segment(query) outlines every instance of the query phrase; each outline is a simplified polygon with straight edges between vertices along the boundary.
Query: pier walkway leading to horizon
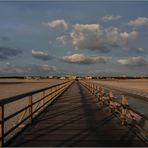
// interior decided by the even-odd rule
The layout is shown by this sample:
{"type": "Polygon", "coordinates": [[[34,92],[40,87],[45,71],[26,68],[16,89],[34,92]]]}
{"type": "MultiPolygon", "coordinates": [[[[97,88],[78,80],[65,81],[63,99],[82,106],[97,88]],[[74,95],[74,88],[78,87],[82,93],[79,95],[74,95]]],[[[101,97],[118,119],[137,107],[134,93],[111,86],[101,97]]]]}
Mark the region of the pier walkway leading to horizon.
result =
{"type": "Polygon", "coordinates": [[[77,147],[81,146],[85,147],[114,146],[148,146],[148,145],[141,140],[139,136],[135,133],[134,128],[126,126],[121,126],[121,122],[113,113],[109,113],[108,109],[106,109],[99,103],[97,98],[93,95],[82,85],[76,80],[69,88],[50,105],[35,119],[34,119],[32,124],[30,125],[22,132],[17,137],[14,141],[8,145],[11,146],[16,146],[23,147],[27,146],[31,147],[33,146],[38,147],[42,146],[53,147],[68,147],[72,146],[77,147]]]}

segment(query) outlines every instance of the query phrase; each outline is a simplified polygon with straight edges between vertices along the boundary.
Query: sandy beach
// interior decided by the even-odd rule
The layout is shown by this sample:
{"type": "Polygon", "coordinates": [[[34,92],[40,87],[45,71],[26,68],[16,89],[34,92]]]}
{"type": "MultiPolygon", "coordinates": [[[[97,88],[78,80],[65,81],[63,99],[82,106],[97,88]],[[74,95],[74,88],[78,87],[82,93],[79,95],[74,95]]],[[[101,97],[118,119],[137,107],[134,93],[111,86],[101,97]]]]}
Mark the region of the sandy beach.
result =
{"type": "Polygon", "coordinates": [[[132,108],[145,115],[148,116],[147,108],[148,104],[148,80],[146,79],[133,79],[135,80],[130,79],[128,80],[91,80],[89,81],[95,83],[98,87],[101,86],[104,88],[107,94],[110,89],[113,91],[114,96],[115,96],[119,99],[121,99],[121,95],[125,95],[127,97],[129,104],[132,108]],[[143,98],[144,96],[144,100],[143,98]]]}
{"type": "Polygon", "coordinates": [[[127,80],[102,80],[94,81],[101,84],[105,84],[107,85],[116,87],[121,88],[127,89],[138,90],[138,91],[147,92],[148,94],[148,79],[131,79],[127,80]]]}
{"type": "Polygon", "coordinates": [[[0,79],[0,99],[2,99],[13,96],[21,94],[35,90],[43,88],[54,85],[60,83],[64,82],[64,80],[51,79],[35,80],[31,80],[23,79],[25,80],[15,79],[0,79]]]}

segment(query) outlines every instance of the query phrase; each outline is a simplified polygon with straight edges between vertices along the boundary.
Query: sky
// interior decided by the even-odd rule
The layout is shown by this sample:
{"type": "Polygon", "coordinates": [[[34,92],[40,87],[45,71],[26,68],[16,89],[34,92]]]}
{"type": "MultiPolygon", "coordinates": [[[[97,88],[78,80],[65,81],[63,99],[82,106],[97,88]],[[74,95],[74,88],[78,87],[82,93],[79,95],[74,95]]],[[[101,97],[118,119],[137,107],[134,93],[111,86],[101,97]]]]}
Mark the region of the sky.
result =
{"type": "Polygon", "coordinates": [[[148,76],[148,1],[70,1],[0,1],[0,76],[29,75],[39,75],[43,76],[52,75],[65,75],[69,74],[74,75],[85,75],[108,76],[119,76],[123,75],[134,76],[142,76],[140,75],[148,76]]]}

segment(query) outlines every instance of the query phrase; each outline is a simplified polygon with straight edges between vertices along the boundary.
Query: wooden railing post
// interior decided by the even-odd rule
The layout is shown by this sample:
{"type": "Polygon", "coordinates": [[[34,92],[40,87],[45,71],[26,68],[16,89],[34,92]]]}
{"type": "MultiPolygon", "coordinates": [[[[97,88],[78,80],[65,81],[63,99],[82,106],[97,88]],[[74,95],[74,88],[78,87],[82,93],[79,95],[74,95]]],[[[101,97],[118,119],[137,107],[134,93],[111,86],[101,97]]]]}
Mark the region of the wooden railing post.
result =
{"type": "Polygon", "coordinates": [[[32,95],[30,96],[29,97],[29,105],[30,105],[29,109],[29,113],[30,117],[29,120],[29,124],[32,124],[33,114],[32,116],[33,110],[32,103],[33,103],[32,99],[32,95]]]}
{"type": "Polygon", "coordinates": [[[45,108],[44,103],[45,105],[45,97],[44,99],[45,95],[45,91],[43,91],[42,98],[42,106],[43,104],[42,110],[46,109],[45,108]]]}
{"type": "Polygon", "coordinates": [[[123,95],[122,94],[122,99],[121,106],[122,104],[121,117],[121,122],[122,120],[121,124],[123,125],[127,125],[127,111],[128,107],[127,109],[128,103],[127,98],[123,95]]]}
{"type": "Polygon", "coordinates": [[[1,147],[4,146],[4,105],[1,105],[0,108],[0,123],[1,121],[0,126],[0,145],[1,147]]]}
{"type": "Polygon", "coordinates": [[[95,94],[95,84],[93,84],[93,94],[95,94]]]}
{"type": "Polygon", "coordinates": [[[51,92],[50,99],[52,103],[52,99],[53,93],[52,95],[53,88],[51,88],[50,91],[51,92]]]}
{"type": "Polygon", "coordinates": [[[109,111],[110,113],[113,112],[113,107],[114,109],[113,102],[113,96],[114,98],[112,91],[113,90],[109,90],[109,95],[108,93],[109,101],[109,111]]]}

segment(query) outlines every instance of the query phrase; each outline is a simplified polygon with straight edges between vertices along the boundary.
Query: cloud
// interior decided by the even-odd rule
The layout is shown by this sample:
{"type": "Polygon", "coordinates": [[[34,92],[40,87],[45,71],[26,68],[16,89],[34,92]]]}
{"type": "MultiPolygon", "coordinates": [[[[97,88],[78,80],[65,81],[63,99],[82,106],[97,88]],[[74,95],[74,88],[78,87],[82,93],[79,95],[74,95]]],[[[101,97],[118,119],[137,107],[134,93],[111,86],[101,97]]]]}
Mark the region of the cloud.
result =
{"type": "Polygon", "coordinates": [[[121,40],[123,43],[124,44],[128,43],[129,40],[135,40],[137,38],[138,34],[136,31],[131,31],[133,32],[128,32],[130,33],[126,32],[120,33],[119,36],[121,40]]]}
{"type": "Polygon", "coordinates": [[[64,35],[56,38],[57,41],[63,43],[61,44],[66,45],[68,43],[72,42],[72,38],[68,35],[64,35]]]}
{"type": "Polygon", "coordinates": [[[128,24],[128,25],[136,27],[140,27],[146,25],[148,25],[148,18],[144,17],[138,17],[137,19],[129,21],[128,24]]]}
{"type": "Polygon", "coordinates": [[[109,47],[117,47],[125,45],[132,41],[136,40],[138,36],[138,32],[134,31],[130,32],[122,32],[117,28],[112,28],[106,29],[102,28],[99,24],[75,24],[72,31],[69,35],[61,36],[62,37],[57,37],[57,40],[61,42],[61,43],[65,45],[65,44],[70,43],[74,46],[79,49],[85,49],[96,50],[103,53],[104,51],[104,53],[109,51],[109,47]]]}
{"type": "Polygon", "coordinates": [[[144,53],[145,50],[142,48],[123,48],[124,51],[129,52],[136,52],[137,54],[144,53]]]}
{"type": "Polygon", "coordinates": [[[54,73],[56,71],[56,67],[55,66],[43,65],[35,65],[37,64],[29,65],[17,65],[5,64],[7,65],[0,66],[0,75],[49,75],[50,73],[54,73]]]}
{"type": "Polygon", "coordinates": [[[23,52],[19,50],[14,48],[4,47],[0,47],[0,60],[7,60],[18,55],[22,53],[23,52]]]}
{"type": "Polygon", "coordinates": [[[33,49],[32,50],[32,57],[45,61],[50,60],[52,59],[51,55],[50,57],[48,53],[41,51],[37,51],[33,49]]]}
{"type": "Polygon", "coordinates": [[[121,31],[117,28],[110,28],[106,30],[106,40],[108,44],[113,46],[114,47],[119,47],[127,44],[131,41],[132,41],[136,40],[138,36],[138,32],[134,31],[130,32],[119,32],[121,31]]]}
{"type": "Polygon", "coordinates": [[[56,20],[54,20],[50,22],[43,22],[42,24],[47,26],[51,28],[64,28],[66,31],[68,28],[68,24],[64,21],[66,20],[60,19],[56,20]]]}
{"type": "Polygon", "coordinates": [[[143,58],[144,57],[139,56],[137,57],[132,57],[125,59],[121,59],[117,60],[117,63],[125,66],[132,67],[139,67],[148,65],[148,61],[143,58]]]}
{"type": "Polygon", "coordinates": [[[106,15],[108,16],[104,16],[102,19],[102,20],[107,22],[110,21],[117,20],[123,17],[118,15],[115,16],[111,15],[106,15]]]}
{"type": "Polygon", "coordinates": [[[9,41],[10,40],[9,37],[5,36],[2,36],[1,39],[3,41],[9,41]]]}
{"type": "Polygon", "coordinates": [[[73,27],[72,33],[71,31],[70,34],[65,36],[57,37],[57,40],[61,42],[61,43],[65,45],[66,44],[70,43],[78,49],[85,49],[96,50],[100,52],[108,52],[108,50],[106,46],[104,45],[104,41],[102,37],[103,35],[103,31],[100,26],[99,24],[75,24],[73,27]]]}
{"type": "Polygon", "coordinates": [[[70,33],[70,36],[72,40],[73,45],[78,48],[81,49],[86,49],[97,50],[101,52],[106,52],[107,50],[108,49],[104,46],[103,42],[104,42],[102,37],[103,35],[103,31],[100,26],[99,24],[76,24],[74,27],[74,31],[70,33]]]}
{"type": "Polygon", "coordinates": [[[83,64],[98,64],[96,63],[100,64],[104,64],[108,62],[107,61],[111,58],[108,57],[100,56],[86,56],[83,54],[74,54],[69,56],[65,56],[63,57],[63,61],[64,61],[68,63],[72,63],[83,64]]]}

